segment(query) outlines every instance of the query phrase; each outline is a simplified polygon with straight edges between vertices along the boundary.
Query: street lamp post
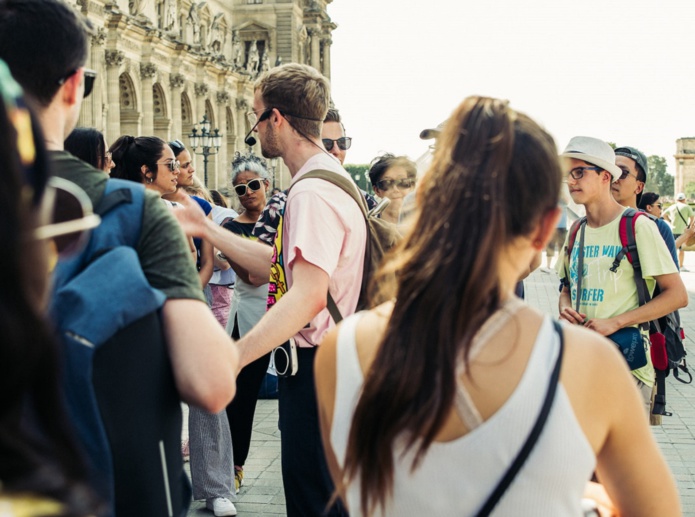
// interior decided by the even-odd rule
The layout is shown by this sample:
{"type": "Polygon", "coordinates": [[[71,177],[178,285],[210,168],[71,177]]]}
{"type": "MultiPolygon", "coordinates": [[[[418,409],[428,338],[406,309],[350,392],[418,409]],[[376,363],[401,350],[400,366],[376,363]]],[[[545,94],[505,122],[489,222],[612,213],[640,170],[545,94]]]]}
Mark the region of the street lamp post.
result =
{"type": "Polygon", "coordinates": [[[202,155],[204,160],[204,186],[208,187],[208,160],[209,156],[217,154],[221,146],[221,140],[222,136],[219,132],[219,128],[211,131],[210,123],[205,113],[203,119],[200,123],[200,134],[197,128],[193,128],[191,133],[188,136],[190,140],[192,151],[197,155],[202,155]]]}

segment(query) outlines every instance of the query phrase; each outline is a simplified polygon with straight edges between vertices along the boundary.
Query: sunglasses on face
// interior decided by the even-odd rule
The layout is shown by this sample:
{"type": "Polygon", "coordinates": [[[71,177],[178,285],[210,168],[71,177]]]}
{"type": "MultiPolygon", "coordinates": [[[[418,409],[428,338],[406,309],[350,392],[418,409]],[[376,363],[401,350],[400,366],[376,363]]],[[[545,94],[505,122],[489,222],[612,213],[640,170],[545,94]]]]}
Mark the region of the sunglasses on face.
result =
{"type": "Polygon", "coordinates": [[[602,168],[593,166],[587,166],[583,167],[577,167],[572,169],[568,172],[568,176],[571,176],[575,180],[579,180],[583,178],[585,171],[590,170],[596,171],[598,172],[603,170],[602,168]]]}
{"type": "Polygon", "coordinates": [[[627,169],[622,167],[620,168],[622,172],[620,178],[619,176],[619,180],[623,180],[627,178],[628,176],[632,176],[636,179],[638,179],[636,175],[629,173],[631,172],[627,169]]]}
{"type": "Polygon", "coordinates": [[[101,218],[93,213],[92,204],[85,192],[74,184],[61,178],[54,177],[49,180],[40,208],[41,220],[51,221],[47,224],[34,229],[33,238],[37,240],[53,239],[60,257],[65,258],[79,252],[87,241],[91,230],[100,224],[101,218]]]}
{"type": "MultiPolygon", "coordinates": [[[[97,72],[93,70],[85,68],[84,71],[84,92],[83,97],[86,98],[91,94],[97,74],[97,72]]],[[[58,83],[60,85],[64,84],[67,79],[76,73],[80,69],[75,69],[68,74],[64,77],[59,80],[58,83]]]]}
{"type": "Polygon", "coordinates": [[[258,178],[252,180],[245,184],[240,184],[233,187],[238,196],[241,197],[247,194],[247,189],[253,192],[260,190],[263,184],[263,180],[258,178]]]}
{"type": "Polygon", "coordinates": [[[171,172],[175,172],[176,170],[180,169],[180,162],[177,160],[171,160],[173,161],[163,162],[157,162],[157,165],[165,165],[171,172]]]}
{"type": "Polygon", "coordinates": [[[401,189],[408,189],[414,187],[415,183],[415,179],[409,178],[398,179],[400,180],[389,179],[381,180],[376,183],[376,187],[382,191],[386,191],[396,186],[401,189]]]}
{"type": "Polygon", "coordinates": [[[332,139],[323,138],[322,141],[324,146],[327,151],[332,151],[334,144],[337,144],[339,149],[344,151],[350,149],[351,145],[351,137],[342,137],[334,140],[332,139]]]}
{"type": "Polygon", "coordinates": [[[659,203],[655,205],[660,209],[662,209],[663,208],[663,204],[659,203]]]}

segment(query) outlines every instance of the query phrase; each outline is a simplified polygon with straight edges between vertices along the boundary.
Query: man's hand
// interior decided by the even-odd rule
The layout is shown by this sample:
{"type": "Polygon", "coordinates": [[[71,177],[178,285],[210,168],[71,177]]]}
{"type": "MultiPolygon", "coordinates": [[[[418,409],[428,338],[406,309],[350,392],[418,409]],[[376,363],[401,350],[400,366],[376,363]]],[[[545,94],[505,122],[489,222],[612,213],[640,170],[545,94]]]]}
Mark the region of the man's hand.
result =
{"type": "Polygon", "coordinates": [[[579,313],[570,307],[565,307],[560,311],[559,318],[569,322],[570,323],[579,325],[583,325],[586,319],[586,314],[579,313]]]}
{"type": "Polygon", "coordinates": [[[602,319],[594,318],[586,322],[585,327],[589,328],[595,331],[604,336],[608,336],[619,330],[622,326],[616,320],[615,318],[606,319],[602,319]]]}
{"type": "Polygon", "coordinates": [[[181,206],[176,208],[172,212],[185,234],[190,237],[201,237],[204,235],[206,226],[208,220],[204,212],[197,203],[187,196],[179,202],[181,206]]]}

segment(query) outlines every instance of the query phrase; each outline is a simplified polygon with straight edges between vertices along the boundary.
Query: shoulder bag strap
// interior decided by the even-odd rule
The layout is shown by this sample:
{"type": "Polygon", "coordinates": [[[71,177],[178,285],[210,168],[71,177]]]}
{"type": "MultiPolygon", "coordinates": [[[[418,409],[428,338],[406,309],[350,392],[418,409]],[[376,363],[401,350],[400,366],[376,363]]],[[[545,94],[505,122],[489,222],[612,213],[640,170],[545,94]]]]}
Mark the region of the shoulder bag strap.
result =
{"type": "Polygon", "coordinates": [[[677,204],[676,205],[676,211],[685,224],[687,229],[689,226],[689,224],[688,223],[682,215],[682,214],[677,204]]]}
{"type": "Polygon", "coordinates": [[[533,449],[543,429],[545,424],[554,400],[559,378],[564,349],[564,339],[562,329],[558,322],[554,321],[553,323],[555,330],[559,337],[559,345],[558,356],[553,370],[551,375],[543,405],[536,421],[529,435],[514,461],[505,474],[478,514],[478,517],[484,517],[489,516],[503,496],[506,491],[511,484],[522,467],[533,449]]]}

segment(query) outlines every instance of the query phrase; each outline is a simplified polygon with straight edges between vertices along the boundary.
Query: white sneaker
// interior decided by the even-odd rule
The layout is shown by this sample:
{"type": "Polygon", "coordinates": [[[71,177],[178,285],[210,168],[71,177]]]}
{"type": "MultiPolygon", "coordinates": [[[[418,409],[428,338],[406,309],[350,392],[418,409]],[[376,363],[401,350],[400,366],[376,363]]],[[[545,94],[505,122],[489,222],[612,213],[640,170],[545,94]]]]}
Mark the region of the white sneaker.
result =
{"type": "Polygon", "coordinates": [[[237,516],[237,510],[235,506],[229,499],[225,498],[216,498],[211,500],[206,501],[206,505],[207,509],[212,510],[216,517],[229,516],[237,516]]]}

